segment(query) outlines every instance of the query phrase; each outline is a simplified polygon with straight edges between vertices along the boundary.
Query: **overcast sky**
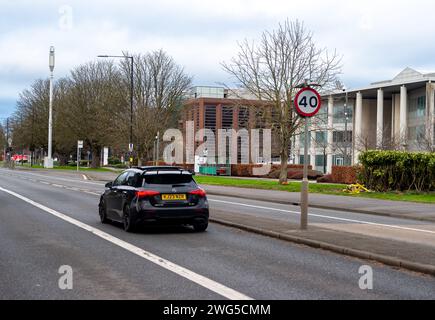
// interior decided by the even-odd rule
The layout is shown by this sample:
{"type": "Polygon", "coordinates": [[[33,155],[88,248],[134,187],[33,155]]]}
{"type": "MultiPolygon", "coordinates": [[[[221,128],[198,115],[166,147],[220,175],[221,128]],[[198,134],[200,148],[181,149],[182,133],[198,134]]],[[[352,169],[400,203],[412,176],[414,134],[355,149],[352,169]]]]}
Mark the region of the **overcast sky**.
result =
{"type": "Polygon", "coordinates": [[[314,34],[315,39],[320,46],[335,49],[343,56],[343,82],[351,89],[376,81],[390,79],[407,66],[423,72],[435,71],[435,41],[433,23],[435,12],[435,2],[431,0],[400,1],[396,0],[359,1],[321,0],[300,1],[286,0],[221,0],[217,1],[201,0],[160,0],[156,1],[142,0],[110,0],[98,1],[72,0],[68,1],[42,0],[35,1],[0,0],[0,119],[13,113],[19,92],[28,87],[34,79],[48,76],[48,50],[51,45],[56,46],[56,77],[65,76],[72,67],[94,59],[99,54],[121,54],[123,50],[139,53],[162,48],[166,51],[193,76],[195,85],[214,85],[218,82],[232,83],[219,64],[229,60],[237,51],[237,40],[258,39],[262,31],[273,29],[287,18],[302,20],[314,34]]]}

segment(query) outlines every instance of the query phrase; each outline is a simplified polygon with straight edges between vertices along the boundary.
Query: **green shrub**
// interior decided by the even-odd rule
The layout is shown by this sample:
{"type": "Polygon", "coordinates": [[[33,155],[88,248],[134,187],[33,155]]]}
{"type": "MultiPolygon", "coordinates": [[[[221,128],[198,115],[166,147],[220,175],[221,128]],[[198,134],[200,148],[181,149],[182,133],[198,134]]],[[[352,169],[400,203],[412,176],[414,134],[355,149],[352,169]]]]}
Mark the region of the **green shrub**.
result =
{"type": "Polygon", "coordinates": [[[117,165],[122,164],[121,159],[117,157],[109,157],[108,160],[108,164],[111,165],[117,165]]]}
{"type": "Polygon", "coordinates": [[[120,163],[118,164],[111,165],[109,166],[115,168],[120,169],[127,169],[129,166],[125,164],[120,163]]]}
{"type": "Polygon", "coordinates": [[[435,190],[435,153],[412,152],[392,151],[366,151],[361,154],[359,158],[363,167],[359,175],[359,180],[370,189],[383,192],[388,191],[428,191],[435,190]]]}

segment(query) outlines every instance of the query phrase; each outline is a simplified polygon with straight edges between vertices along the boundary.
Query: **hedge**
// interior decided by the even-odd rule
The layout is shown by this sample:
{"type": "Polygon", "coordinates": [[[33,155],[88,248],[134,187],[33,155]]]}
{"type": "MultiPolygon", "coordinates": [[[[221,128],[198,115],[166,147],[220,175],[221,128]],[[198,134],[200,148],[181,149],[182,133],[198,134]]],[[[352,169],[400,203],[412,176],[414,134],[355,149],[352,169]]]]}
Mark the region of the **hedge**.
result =
{"type": "MultiPolygon", "coordinates": [[[[231,175],[233,176],[244,177],[253,177],[253,168],[259,168],[263,166],[264,165],[258,164],[233,164],[235,165],[231,165],[231,175]]],[[[275,164],[273,164],[270,171],[266,176],[270,178],[279,178],[279,176],[281,165],[275,164]]],[[[303,165],[294,165],[288,164],[287,168],[288,170],[293,169],[297,169],[301,170],[303,169],[303,165]]],[[[307,168],[311,171],[312,167],[310,164],[307,168]]],[[[291,172],[292,174],[296,172],[291,172]]]]}
{"type": "Polygon", "coordinates": [[[357,182],[357,177],[360,170],[360,168],[356,166],[332,166],[331,178],[333,183],[344,184],[353,184],[357,182]]]}
{"type": "Polygon", "coordinates": [[[383,192],[388,191],[415,191],[419,192],[424,191],[431,191],[435,190],[435,153],[412,152],[390,151],[367,151],[360,154],[359,160],[363,167],[359,176],[362,183],[370,189],[383,192]]]}

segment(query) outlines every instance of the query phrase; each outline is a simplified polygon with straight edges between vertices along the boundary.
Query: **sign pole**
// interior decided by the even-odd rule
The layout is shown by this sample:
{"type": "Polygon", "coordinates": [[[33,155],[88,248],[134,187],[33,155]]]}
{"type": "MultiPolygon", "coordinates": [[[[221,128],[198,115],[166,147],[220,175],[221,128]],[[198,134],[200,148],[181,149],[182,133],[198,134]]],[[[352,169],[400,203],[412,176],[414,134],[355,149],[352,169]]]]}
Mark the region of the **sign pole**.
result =
{"type": "Polygon", "coordinates": [[[308,117],[305,117],[305,127],[304,156],[303,179],[301,187],[301,217],[300,226],[302,230],[307,230],[308,224],[308,189],[309,185],[308,178],[308,117]]]}
{"type": "Polygon", "coordinates": [[[82,140],[78,140],[77,145],[77,173],[79,170],[79,165],[81,157],[81,150],[83,147],[83,142],[82,140]]]}
{"type": "Polygon", "coordinates": [[[296,87],[301,88],[295,98],[294,103],[296,111],[304,120],[305,129],[304,152],[303,180],[301,186],[301,199],[300,203],[301,211],[300,226],[301,230],[307,230],[308,226],[308,195],[309,191],[308,170],[308,135],[309,131],[308,127],[309,123],[309,119],[317,114],[321,107],[321,98],[318,92],[310,87],[307,82],[296,87]]]}

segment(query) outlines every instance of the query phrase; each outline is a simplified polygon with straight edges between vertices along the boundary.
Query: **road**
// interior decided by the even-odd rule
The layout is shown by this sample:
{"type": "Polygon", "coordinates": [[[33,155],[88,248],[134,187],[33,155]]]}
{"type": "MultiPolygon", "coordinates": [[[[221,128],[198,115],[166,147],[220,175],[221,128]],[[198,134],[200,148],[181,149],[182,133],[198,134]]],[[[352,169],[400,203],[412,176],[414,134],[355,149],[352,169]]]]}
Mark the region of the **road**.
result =
{"type": "MultiPolygon", "coordinates": [[[[432,277],[286,242],[214,224],[204,233],[195,233],[188,227],[145,228],[136,234],[125,233],[118,224],[103,225],[99,221],[97,212],[98,196],[103,191],[103,183],[80,180],[70,176],[0,170],[0,290],[0,299],[376,299],[435,299],[435,279],[432,277]],[[374,271],[374,290],[362,291],[358,286],[360,265],[371,264],[374,271]],[[74,285],[72,290],[59,290],[59,268],[64,265],[72,266],[74,285]]],[[[325,210],[316,210],[311,213],[310,222],[336,229],[350,224],[358,233],[361,228],[373,233],[376,228],[388,229],[391,237],[404,237],[410,233],[421,243],[433,242],[433,223],[413,222],[390,218],[339,213],[325,210]]],[[[283,205],[224,197],[210,196],[211,214],[218,210],[235,210],[247,215],[270,214],[278,215],[284,219],[298,219],[298,215],[283,205]]]]}

